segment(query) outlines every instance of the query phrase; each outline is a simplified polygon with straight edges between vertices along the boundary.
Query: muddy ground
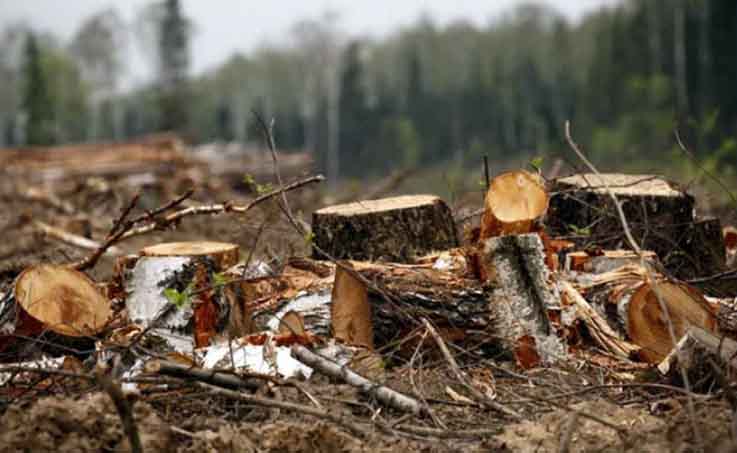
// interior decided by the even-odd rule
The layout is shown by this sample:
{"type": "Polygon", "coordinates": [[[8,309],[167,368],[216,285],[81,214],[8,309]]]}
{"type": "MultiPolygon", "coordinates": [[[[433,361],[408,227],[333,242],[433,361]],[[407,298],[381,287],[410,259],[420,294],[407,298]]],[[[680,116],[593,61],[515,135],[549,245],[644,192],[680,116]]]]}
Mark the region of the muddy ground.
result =
{"type": "MultiPolygon", "coordinates": [[[[651,368],[621,364],[603,364],[573,355],[569,364],[553,369],[519,370],[513,363],[490,355],[482,343],[454,352],[475,386],[491,398],[517,411],[523,420],[516,420],[469,401],[441,355],[431,349],[419,352],[410,366],[409,357],[383,350],[391,359],[375,377],[381,382],[425,400],[432,415],[408,418],[360,395],[355,389],[318,375],[299,387],[273,385],[259,391],[262,396],[326,409],[360,425],[364,431],[360,436],[332,423],[303,413],[252,406],[215,396],[187,382],[175,382],[165,389],[150,388],[130,397],[145,451],[218,452],[486,451],[557,452],[566,444],[571,452],[643,452],[736,451],[733,413],[725,391],[716,386],[703,385],[690,394],[659,377],[651,368]],[[484,435],[472,435],[471,430],[486,430],[484,435]]],[[[0,292],[8,288],[21,268],[40,262],[68,263],[89,253],[44,236],[32,224],[38,220],[55,225],[66,225],[70,217],[81,216],[89,222],[91,237],[102,240],[115,218],[136,192],[142,192],[139,214],[160,205],[192,184],[186,177],[173,176],[142,187],[96,178],[69,181],[55,187],[56,195],[74,206],[74,216],[46,204],[21,198],[17,183],[4,183],[0,195],[0,292]]],[[[92,383],[71,377],[56,377],[0,392],[0,452],[29,451],[92,452],[130,450],[113,402],[92,383]]],[[[144,235],[118,245],[128,254],[144,246],[170,240],[215,240],[239,243],[243,258],[253,250],[253,258],[278,263],[290,256],[310,253],[308,243],[288,225],[275,203],[269,203],[244,215],[223,214],[185,219],[174,229],[144,235]]],[[[198,191],[187,204],[229,201],[241,203],[254,198],[255,192],[238,191],[219,180],[198,181],[198,191]]],[[[308,223],[313,209],[324,203],[324,193],[317,187],[308,187],[288,195],[296,215],[308,223]]],[[[99,282],[110,277],[113,261],[105,257],[89,274],[99,282]]],[[[2,355],[2,362],[19,361],[25,357],[2,355]]]]}

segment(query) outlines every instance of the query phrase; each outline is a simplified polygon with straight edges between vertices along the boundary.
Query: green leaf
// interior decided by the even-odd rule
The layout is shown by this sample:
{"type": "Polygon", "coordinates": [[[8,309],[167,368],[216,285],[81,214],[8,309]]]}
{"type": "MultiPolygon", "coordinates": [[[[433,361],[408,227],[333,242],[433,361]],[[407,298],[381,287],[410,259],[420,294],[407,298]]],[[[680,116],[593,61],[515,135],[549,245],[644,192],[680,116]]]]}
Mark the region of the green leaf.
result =
{"type": "Polygon", "coordinates": [[[214,275],[213,273],[213,278],[214,286],[217,287],[221,287],[226,285],[227,283],[227,278],[221,273],[215,273],[214,275]]]}
{"type": "Polygon", "coordinates": [[[255,180],[251,174],[245,174],[243,178],[243,183],[250,187],[254,186],[256,185],[255,180]]]}
{"type": "Polygon", "coordinates": [[[314,232],[311,231],[306,233],[304,239],[308,246],[313,244],[315,236],[314,232]]]}
{"type": "Polygon", "coordinates": [[[163,291],[163,295],[166,297],[167,301],[175,306],[180,309],[186,306],[191,302],[192,292],[192,284],[190,284],[181,292],[173,288],[167,288],[163,291]]]}
{"type": "Polygon", "coordinates": [[[590,227],[588,227],[580,228],[575,225],[571,224],[568,224],[568,229],[574,233],[576,235],[584,237],[588,237],[591,235],[591,231],[590,227]]]}
{"type": "Polygon", "coordinates": [[[530,160],[529,165],[539,172],[541,171],[543,163],[544,163],[544,156],[536,156],[530,160]]]}

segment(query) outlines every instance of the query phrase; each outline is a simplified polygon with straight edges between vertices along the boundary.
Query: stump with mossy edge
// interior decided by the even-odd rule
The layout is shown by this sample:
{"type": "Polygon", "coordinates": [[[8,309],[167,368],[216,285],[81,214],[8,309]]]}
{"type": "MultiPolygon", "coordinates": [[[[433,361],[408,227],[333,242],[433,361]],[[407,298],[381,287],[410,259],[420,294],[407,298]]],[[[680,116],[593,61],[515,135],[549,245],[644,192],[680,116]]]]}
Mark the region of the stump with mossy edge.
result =
{"type": "Polygon", "coordinates": [[[332,258],[365,261],[380,261],[409,263],[418,257],[440,250],[445,250],[458,246],[458,240],[455,225],[450,209],[439,197],[428,195],[412,195],[351,203],[326,207],[313,213],[312,229],[313,235],[313,257],[324,260],[320,250],[327,252],[332,258]]]}

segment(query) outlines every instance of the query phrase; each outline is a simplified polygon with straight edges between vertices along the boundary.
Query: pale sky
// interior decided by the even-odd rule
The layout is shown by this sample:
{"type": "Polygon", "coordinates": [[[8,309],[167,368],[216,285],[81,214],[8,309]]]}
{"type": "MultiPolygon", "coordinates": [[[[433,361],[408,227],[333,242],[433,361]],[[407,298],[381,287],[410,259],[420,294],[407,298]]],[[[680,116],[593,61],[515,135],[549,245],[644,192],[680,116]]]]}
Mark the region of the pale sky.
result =
{"type": "MultiPolygon", "coordinates": [[[[327,10],[338,11],[342,28],[352,35],[382,36],[404,25],[413,24],[421,14],[427,13],[439,24],[464,19],[482,25],[515,6],[526,2],[522,0],[279,0],[182,0],[185,12],[196,23],[196,32],[192,44],[194,74],[215,67],[236,51],[247,53],[265,43],[278,43],[286,40],[291,26],[300,19],[319,16],[327,10]]],[[[111,0],[0,0],[0,27],[23,20],[38,30],[50,31],[67,41],[86,17],[105,8],[115,6],[125,21],[132,21],[141,7],[147,4],[150,0],[125,0],[115,2],[111,0]]],[[[615,4],[619,0],[548,0],[543,1],[574,20],[578,20],[584,14],[605,5],[615,4]]],[[[146,77],[146,67],[140,56],[135,56],[127,75],[130,79],[140,81],[146,77]]]]}

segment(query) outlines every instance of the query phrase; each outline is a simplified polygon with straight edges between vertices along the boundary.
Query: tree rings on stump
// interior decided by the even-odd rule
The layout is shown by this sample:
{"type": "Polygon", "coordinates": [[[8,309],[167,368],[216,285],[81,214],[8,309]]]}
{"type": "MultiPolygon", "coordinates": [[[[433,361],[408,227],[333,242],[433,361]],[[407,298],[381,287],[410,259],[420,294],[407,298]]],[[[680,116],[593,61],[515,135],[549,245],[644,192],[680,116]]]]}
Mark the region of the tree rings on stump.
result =
{"type": "Polygon", "coordinates": [[[483,240],[491,237],[503,235],[525,234],[532,231],[536,221],[544,216],[547,210],[549,198],[543,184],[538,176],[522,170],[499,174],[491,183],[485,199],[485,209],[481,222],[480,239],[483,240]]]}
{"type": "Polygon", "coordinates": [[[626,321],[627,333],[632,342],[642,347],[640,354],[642,359],[651,363],[657,363],[664,359],[675,345],[669,330],[668,318],[672,324],[676,342],[684,335],[690,326],[696,326],[712,332],[716,330],[717,322],[716,316],[708,303],[699,292],[683,284],[664,281],[657,283],[657,291],[649,284],[643,284],[633,295],[627,307],[626,321]],[[659,297],[668,309],[668,317],[662,310],[659,297]]]}
{"type": "Polygon", "coordinates": [[[206,257],[212,260],[218,269],[224,270],[238,263],[239,255],[239,250],[238,245],[229,243],[205,241],[192,241],[188,242],[181,242],[163,243],[143,248],[140,252],[140,256],[162,257],[183,256],[196,258],[197,257],[206,257]]]}
{"type": "Polygon", "coordinates": [[[324,259],[316,249],[321,249],[337,259],[346,259],[364,261],[412,262],[417,257],[426,255],[434,251],[446,250],[455,247],[458,243],[454,221],[450,209],[440,198],[430,195],[412,195],[351,203],[327,207],[316,211],[313,215],[312,228],[315,248],[313,255],[319,259],[324,259]]]}
{"type": "Polygon", "coordinates": [[[67,267],[43,264],[29,268],[22,272],[16,281],[14,294],[16,303],[28,316],[42,325],[44,329],[67,337],[83,337],[97,334],[103,329],[112,314],[109,302],[98,290],[95,285],[85,274],[67,267]]]}

